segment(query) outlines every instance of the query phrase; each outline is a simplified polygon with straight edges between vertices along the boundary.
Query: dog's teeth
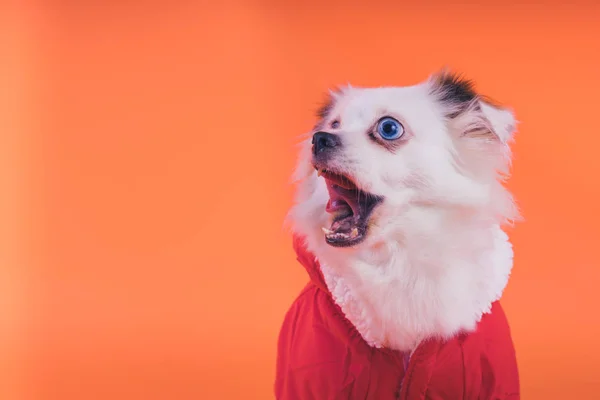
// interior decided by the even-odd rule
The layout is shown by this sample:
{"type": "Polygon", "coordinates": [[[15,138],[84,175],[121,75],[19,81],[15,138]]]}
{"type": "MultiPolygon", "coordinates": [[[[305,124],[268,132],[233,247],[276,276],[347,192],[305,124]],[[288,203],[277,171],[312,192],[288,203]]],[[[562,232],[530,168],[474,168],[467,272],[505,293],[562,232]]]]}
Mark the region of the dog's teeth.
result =
{"type": "Polygon", "coordinates": [[[358,230],[356,227],[352,229],[350,236],[353,237],[359,236],[358,235],[358,230]]]}
{"type": "Polygon", "coordinates": [[[318,177],[322,176],[323,170],[321,169],[316,170],[318,171],[317,173],[318,177]]]}
{"type": "Polygon", "coordinates": [[[334,233],[333,231],[325,227],[323,227],[321,228],[325,235],[330,235],[334,233]]]}

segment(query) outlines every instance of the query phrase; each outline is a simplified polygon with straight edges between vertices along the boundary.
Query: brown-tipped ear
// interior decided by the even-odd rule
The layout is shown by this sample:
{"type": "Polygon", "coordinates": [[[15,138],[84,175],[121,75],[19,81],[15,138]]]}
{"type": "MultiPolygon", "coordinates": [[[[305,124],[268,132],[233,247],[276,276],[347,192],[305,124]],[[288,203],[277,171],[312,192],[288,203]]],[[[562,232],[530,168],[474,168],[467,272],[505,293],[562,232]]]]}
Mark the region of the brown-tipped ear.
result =
{"type": "Polygon", "coordinates": [[[447,67],[429,77],[430,93],[443,105],[447,118],[454,118],[466,111],[473,104],[477,97],[473,82],[459,74],[451,71],[447,67]]]}
{"type": "Polygon", "coordinates": [[[341,89],[330,89],[326,95],[325,100],[317,110],[316,114],[317,120],[314,129],[319,129],[323,123],[323,121],[329,117],[332,111],[335,106],[336,102],[340,97],[342,93],[341,89]]]}
{"type": "Polygon", "coordinates": [[[512,138],[516,126],[516,122],[512,111],[500,106],[478,94],[472,81],[452,72],[446,68],[429,78],[430,92],[442,106],[446,117],[461,130],[463,136],[496,140],[506,143],[512,138]]]}
{"type": "Polygon", "coordinates": [[[331,91],[322,104],[321,104],[317,110],[316,115],[319,121],[324,119],[327,118],[333,107],[335,103],[335,98],[332,94],[331,91]]]}
{"type": "Polygon", "coordinates": [[[340,97],[342,93],[341,89],[330,89],[326,95],[325,94],[325,99],[321,105],[317,110],[316,116],[320,120],[327,118],[334,107],[336,102],[340,97]]]}

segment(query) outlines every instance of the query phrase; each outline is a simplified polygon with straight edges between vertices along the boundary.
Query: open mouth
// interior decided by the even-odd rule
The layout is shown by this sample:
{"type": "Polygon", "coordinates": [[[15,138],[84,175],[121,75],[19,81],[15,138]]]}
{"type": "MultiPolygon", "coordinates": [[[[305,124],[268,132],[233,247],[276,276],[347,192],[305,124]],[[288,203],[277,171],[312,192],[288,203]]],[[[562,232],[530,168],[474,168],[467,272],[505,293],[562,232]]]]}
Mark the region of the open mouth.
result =
{"type": "Polygon", "coordinates": [[[322,228],[325,235],[326,242],[331,245],[337,247],[348,247],[356,245],[363,241],[367,236],[369,218],[376,205],[381,201],[381,197],[360,190],[350,177],[324,169],[316,167],[319,176],[325,179],[330,198],[326,207],[326,211],[332,215],[332,222],[330,228],[324,227],[322,228]]]}

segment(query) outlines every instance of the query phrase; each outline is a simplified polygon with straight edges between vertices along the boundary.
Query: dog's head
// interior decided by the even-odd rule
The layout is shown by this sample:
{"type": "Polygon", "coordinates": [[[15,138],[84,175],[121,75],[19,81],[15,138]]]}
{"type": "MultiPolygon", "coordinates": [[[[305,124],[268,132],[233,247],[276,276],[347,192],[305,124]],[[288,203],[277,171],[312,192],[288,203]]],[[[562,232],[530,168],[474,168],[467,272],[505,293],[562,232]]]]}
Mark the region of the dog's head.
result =
{"type": "Polygon", "coordinates": [[[444,215],[449,218],[473,215],[500,224],[517,216],[511,195],[503,188],[502,181],[510,163],[510,151],[508,145],[515,127],[515,120],[511,111],[502,108],[476,93],[471,82],[442,71],[420,84],[408,87],[358,88],[349,87],[331,92],[329,102],[320,110],[318,123],[304,143],[296,176],[299,182],[296,204],[291,213],[296,232],[305,236],[317,247],[357,249],[371,246],[400,237],[408,225],[421,225],[425,231],[433,215],[444,215]]]}

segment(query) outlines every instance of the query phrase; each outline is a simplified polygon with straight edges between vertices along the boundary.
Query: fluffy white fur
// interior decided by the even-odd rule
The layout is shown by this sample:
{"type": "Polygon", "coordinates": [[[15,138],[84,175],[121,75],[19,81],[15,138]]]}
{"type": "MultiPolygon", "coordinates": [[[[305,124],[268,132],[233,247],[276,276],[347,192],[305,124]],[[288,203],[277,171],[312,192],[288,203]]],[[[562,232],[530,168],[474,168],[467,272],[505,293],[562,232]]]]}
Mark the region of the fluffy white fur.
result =
{"type": "Polygon", "coordinates": [[[359,188],[385,198],[372,215],[366,240],[352,248],[336,248],[327,244],[321,228],[330,226],[330,215],[324,211],[329,197],[323,178],[318,178],[311,162],[311,137],[303,143],[295,177],[299,183],[295,203],[290,212],[294,233],[305,237],[307,247],[316,257],[335,301],[370,345],[411,352],[423,339],[431,337],[448,338],[459,332],[472,330],[505,288],[512,266],[512,246],[500,226],[518,216],[511,194],[501,185],[510,165],[509,142],[516,124],[512,112],[490,104],[478,96],[463,111],[452,110],[452,103],[439,101],[440,89],[435,90],[441,75],[434,75],[423,83],[407,87],[365,88],[348,87],[332,93],[333,105],[322,123],[325,127],[334,119],[341,122],[339,134],[344,136],[344,152],[336,161],[335,168],[353,177],[359,188]],[[392,116],[402,122],[406,130],[407,139],[394,153],[370,141],[365,131],[384,115],[392,116]]]}

